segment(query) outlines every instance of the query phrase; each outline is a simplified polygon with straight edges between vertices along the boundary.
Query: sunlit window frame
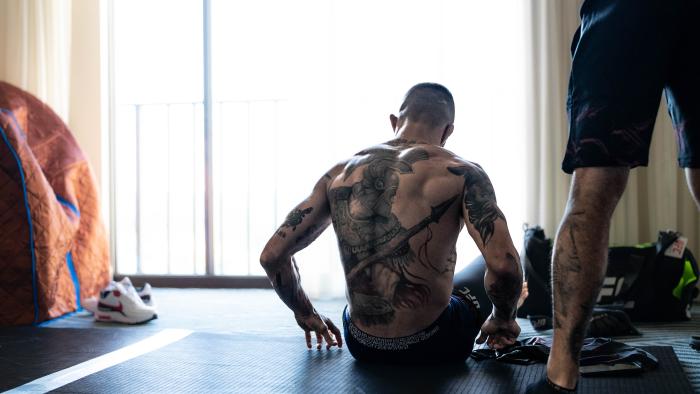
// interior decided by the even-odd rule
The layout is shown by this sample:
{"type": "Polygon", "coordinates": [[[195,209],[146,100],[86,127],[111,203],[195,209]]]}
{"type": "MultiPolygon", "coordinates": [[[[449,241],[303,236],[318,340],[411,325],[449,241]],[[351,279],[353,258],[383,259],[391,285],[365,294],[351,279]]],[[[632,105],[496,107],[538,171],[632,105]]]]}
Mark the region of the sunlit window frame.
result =
{"type": "MultiPolygon", "coordinates": [[[[137,286],[145,282],[157,287],[196,288],[272,288],[266,276],[232,276],[216,275],[214,268],[213,190],[212,146],[212,110],[213,106],[211,84],[211,0],[202,0],[203,36],[203,51],[202,55],[204,91],[203,97],[204,119],[204,143],[205,193],[204,198],[205,208],[205,273],[201,275],[155,275],[133,274],[128,275],[137,286]]],[[[126,275],[119,273],[119,257],[117,253],[116,208],[115,182],[116,177],[115,126],[114,67],[114,0],[107,0],[107,10],[104,20],[107,36],[107,85],[109,106],[108,110],[109,134],[109,183],[110,249],[116,280],[120,280],[126,275]]]]}

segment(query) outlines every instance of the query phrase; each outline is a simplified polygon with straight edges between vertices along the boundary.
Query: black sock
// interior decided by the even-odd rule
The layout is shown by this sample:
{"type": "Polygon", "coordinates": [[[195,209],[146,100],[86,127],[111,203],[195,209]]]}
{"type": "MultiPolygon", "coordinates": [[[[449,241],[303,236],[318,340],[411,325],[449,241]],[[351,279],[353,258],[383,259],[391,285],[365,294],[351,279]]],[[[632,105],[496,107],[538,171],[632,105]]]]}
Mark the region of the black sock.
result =
{"type": "Polygon", "coordinates": [[[539,381],[528,386],[526,392],[528,394],[551,393],[576,393],[576,387],[573,389],[568,389],[560,386],[554,383],[546,376],[539,381]]]}

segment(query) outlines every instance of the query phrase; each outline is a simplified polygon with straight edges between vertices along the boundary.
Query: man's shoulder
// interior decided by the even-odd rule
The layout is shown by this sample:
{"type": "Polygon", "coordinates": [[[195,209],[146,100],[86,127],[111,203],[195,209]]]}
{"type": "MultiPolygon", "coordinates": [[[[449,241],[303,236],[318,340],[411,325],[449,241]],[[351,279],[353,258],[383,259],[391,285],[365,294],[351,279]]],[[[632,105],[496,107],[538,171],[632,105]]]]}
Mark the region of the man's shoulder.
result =
{"type": "Polygon", "coordinates": [[[466,161],[453,152],[443,147],[437,145],[417,143],[413,141],[396,140],[392,140],[368,147],[358,152],[349,159],[347,160],[349,161],[359,156],[363,156],[375,154],[390,154],[400,156],[405,152],[409,152],[418,150],[427,152],[430,159],[439,160],[456,160],[466,162],[466,161]]]}
{"type": "Polygon", "coordinates": [[[482,167],[477,163],[466,160],[460,158],[454,162],[456,164],[447,168],[449,172],[455,175],[462,176],[466,180],[473,179],[484,180],[488,180],[488,175],[482,167]]]}
{"type": "Polygon", "coordinates": [[[391,141],[377,144],[361,150],[350,157],[339,162],[333,168],[336,172],[341,172],[349,166],[352,167],[352,163],[365,162],[377,158],[388,158],[401,159],[406,156],[410,157],[415,156],[432,164],[444,165],[446,167],[465,167],[482,171],[484,170],[479,164],[465,159],[453,152],[443,147],[429,144],[398,144],[395,139],[391,141]]]}
{"type": "Polygon", "coordinates": [[[453,152],[449,150],[442,147],[436,146],[431,146],[430,149],[431,159],[442,163],[448,168],[457,167],[461,167],[471,169],[475,169],[483,171],[482,167],[479,164],[465,159],[453,152]]]}
{"type": "Polygon", "coordinates": [[[350,157],[338,162],[328,171],[327,176],[331,180],[341,174],[352,172],[354,168],[364,164],[368,164],[379,159],[386,160],[407,160],[413,163],[419,161],[436,165],[447,169],[454,168],[449,172],[483,172],[483,168],[479,164],[465,159],[453,152],[440,146],[427,144],[395,144],[391,141],[374,145],[361,150],[350,157]]]}

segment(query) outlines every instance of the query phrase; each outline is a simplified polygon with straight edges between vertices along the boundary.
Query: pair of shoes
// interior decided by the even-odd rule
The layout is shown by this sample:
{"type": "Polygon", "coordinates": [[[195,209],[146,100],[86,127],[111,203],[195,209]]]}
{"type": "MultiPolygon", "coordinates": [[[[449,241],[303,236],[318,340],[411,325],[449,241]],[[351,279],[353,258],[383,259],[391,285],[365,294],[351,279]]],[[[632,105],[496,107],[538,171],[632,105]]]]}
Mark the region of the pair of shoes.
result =
{"type": "Polygon", "coordinates": [[[157,318],[156,308],[152,295],[152,287],[147,283],[141,288],[134,287],[129,278],[125,277],[119,282],[112,281],[100,294],[97,298],[94,297],[83,301],[85,309],[93,312],[95,321],[108,322],[116,322],[128,324],[137,324],[144,323],[157,318]]]}

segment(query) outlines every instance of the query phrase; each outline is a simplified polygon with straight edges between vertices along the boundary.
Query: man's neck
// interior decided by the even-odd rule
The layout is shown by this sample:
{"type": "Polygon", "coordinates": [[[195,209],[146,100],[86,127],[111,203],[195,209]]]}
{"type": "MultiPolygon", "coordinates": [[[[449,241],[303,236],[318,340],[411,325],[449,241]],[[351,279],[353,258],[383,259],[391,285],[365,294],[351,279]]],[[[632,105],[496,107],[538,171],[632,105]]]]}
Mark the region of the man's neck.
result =
{"type": "Polygon", "coordinates": [[[441,146],[442,142],[441,140],[442,134],[433,129],[429,128],[422,124],[411,123],[407,122],[397,131],[397,140],[402,141],[407,144],[416,143],[428,144],[441,146]]]}

